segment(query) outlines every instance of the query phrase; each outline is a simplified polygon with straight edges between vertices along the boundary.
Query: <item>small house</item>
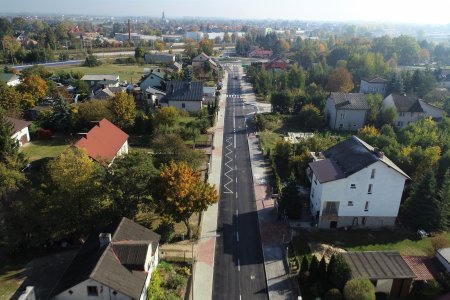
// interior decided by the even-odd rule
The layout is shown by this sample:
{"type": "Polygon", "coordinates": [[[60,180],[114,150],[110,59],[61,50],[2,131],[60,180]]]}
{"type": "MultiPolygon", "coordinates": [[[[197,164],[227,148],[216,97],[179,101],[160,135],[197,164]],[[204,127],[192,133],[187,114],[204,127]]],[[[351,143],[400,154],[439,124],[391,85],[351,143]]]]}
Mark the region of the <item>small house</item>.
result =
{"type": "Polygon", "coordinates": [[[174,54],[158,53],[146,53],[144,57],[146,63],[161,64],[170,64],[175,62],[175,56],[174,54]]]}
{"type": "Polygon", "coordinates": [[[19,85],[21,81],[20,80],[19,76],[13,73],[1,73],[0,76],[0,81],[4,82],[5,83],[9,86],[15,87],[15,86],[19,85]]]}
{"type": "Polygon", "coordinates": [[[361,93],[350,93],[332,92],[327,100],[325,110],[325,116],[330,128],[336,130],[341,130],[356,131],[364,126],[369,106],[365,95],[361,93]]]}
{"type": "Polygon", "coordinates": [[[122,218],[121,221],[92,233],[78,252],[51,293],[55,300],[92,299],[113,299],[136,300],[146,299],[148,287],[153,273],[159,262],[159,244],[160,236],[152,231],[126,218],[122,218]]]}
{"type": "Polygon", "coordinates": [[[408,295],[411,289],[413,281],[416,276],[414,273],[398,252],[394,251],[369,251],[365,252],[350,252],[342,253],[342,255],[350,267],[353,278],[365,278],[370,280],[374,286],[377,293],[384,293],[396,299],[405,299],[408,295]]]}
{"type": "Polygon", "coordinates": [[[102,86],[113,87],[118,87],[120,82],[120,78],[119,75],[105,74],[86,74],[80,79],[83,81],[87,82],[90,87],[93,87],[98,85],[102,86]]]}
{"type": "Polygon", "coordinates": [[[369,94],[380,94],[384,97],[386,96],[387,90],[388,80],[385,79],[378,76],[377,76],[369,78],[365,78],[361,80],[360,89],[360,93],[369,94]]]}
{"type": "Polygon", "coordinates": [[[179,109],[185,110],[189,112],[193,112],[198,111],[202,109],[202,103],[204,99],[203,94],[203,86],[202,82],[175,81],[169,81],[166,86],[166,95],[161,100],[161,106],[173,106],[179,109]]]}
{"type": "Polygon", "coordinates": [[[31,123],[31,122],[19,119],[8,117],[6,117],[6,121],[13,127],[13,131],[11,137],[13,139],[17,140],[19,146],[22,146],[30,141],[30,136],[28,127],[31,123]]]}
{"type": "Polygon", "coordinates": [[[443,249],[438,249],[436,252],[436,257],[439,262],[440,262],[447,272],[450,272],[450,248],[441,248],[443,249]]]}

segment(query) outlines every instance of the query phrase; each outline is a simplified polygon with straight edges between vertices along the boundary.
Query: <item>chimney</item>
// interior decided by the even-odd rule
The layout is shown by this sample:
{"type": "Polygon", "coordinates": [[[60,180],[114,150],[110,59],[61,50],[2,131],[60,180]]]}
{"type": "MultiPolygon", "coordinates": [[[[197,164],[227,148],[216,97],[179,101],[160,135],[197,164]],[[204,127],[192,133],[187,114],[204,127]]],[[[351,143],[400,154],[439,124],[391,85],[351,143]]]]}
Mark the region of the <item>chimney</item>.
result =
{"type": "Polygon", "coordinates": [[[99,235],[99,239],[100,247],[102,247],[108,245],[111,241],[111,233],[100,233],[99,235]]]}
{"type": "Polygon", "coordinates": [[[373,152],[381,159],[385,158],[384,157],[384,152],[379,149],[380,148],[375,147],[373,152]]]}

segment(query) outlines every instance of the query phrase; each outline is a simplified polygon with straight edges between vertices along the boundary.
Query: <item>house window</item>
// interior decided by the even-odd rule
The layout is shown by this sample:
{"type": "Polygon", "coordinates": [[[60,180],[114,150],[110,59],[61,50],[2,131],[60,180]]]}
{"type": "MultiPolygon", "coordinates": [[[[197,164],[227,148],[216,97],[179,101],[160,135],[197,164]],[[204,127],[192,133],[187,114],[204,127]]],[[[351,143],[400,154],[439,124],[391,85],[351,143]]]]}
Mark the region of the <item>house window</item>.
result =
{"type": "Polygon", "coordinates": [[[117,295],[119,293],[117,291],[113,291],[113,295],[117,295]]]}
{"type": "Polygon", "coordinates": [[[412,118],[414,116],[414,112],[413,112],[410,113],[412,118]]]}
{"type": "Polygon", "coordinates": [[[369,184],[368,189],[368,194],[372,194],[372,190],[373,186],[372,184],[369,184]]]}
{"type": "Polygon", "coordinates": [[[365,217],[363,217],[361,223],[362,225],[366,225],[367,218],[365,217]]]}
{"type": "Polygon", "coordinates": [[[371,179],[374,179],[375,177],[375,175],[376,169],[372,169],[371,174],[371,179]]]}
{"type": "Polygon", "coordinates": [[[340,116],[341,119],[344,119],[345,117],[345,113],[341,113],[340,116]]]}
{"type": "Polygon", "coordinates": [[[74,291],[70,290],[67,292],[71,295],[74,293],[72,292],[74,291]]]}
{"type": "Polygon", "coordinates": [[[356,189],[356,184],[351,184],[350,188],[352,189],[356,189]]]}
{"type": "Polygon", "coordinates": [[[368,211],[369,209],[369,201],[367,201],[365,202],[364,211],[368,211]]]}
{"type": "Polygon", "coordinates": [[[185,108],[185,103],[182,103],[182,108],[185,108]]]}
{"type": "Polygon", "coordinates": [[[317,186],[317,181],[318,180],[314,179],[314,182],[317,186]]]}
{"type": "Polygon", "coordinates": [[[403,126],[403,122],[402,121],[398,121],[397,124],[398,127],[402,127],[403,126]]]}
{"type": "Polygon", "coordinates": [[[348,206],[353,206],[353,201],[348,201],[348,206]]]}
{"type": "Polygon", "coordinates": [[[311,197],[314,198],[314,194],[315,190],[313,187],[311,194],[311,197]]]}
{"type": "Polygon", "coordinates": [[[99,295],[98,291],[98,287],[96,286],[87,286],[87,292],[88,296],[97,296],[99,295]]]}
{"type": "Polygon", "coordinates": [[[399,112],[399,116],[401,117],[404,117],[405,115],[405,113],[403,112],[399,112]]]}

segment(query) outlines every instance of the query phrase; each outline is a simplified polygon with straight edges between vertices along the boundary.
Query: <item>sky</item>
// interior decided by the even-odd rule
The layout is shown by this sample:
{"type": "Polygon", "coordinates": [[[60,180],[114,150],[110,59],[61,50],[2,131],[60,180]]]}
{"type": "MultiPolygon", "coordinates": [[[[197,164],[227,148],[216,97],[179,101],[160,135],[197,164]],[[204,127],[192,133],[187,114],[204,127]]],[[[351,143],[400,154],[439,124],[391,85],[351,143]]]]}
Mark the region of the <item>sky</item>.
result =
{"type": "Polygon", "coordinates": [[[129,0],[125,1],[113,0],[1,0],[1,12],[7,13],[56,14],[80,14],[118,16],[147,16],[151,17],[160,16],[163,10],[168,19],[180,17],[216,17],[242,19],[287,19],[319,21],[359,21],[400,23],[445,24],[450,24],[450,0],[384,0],[368,1],[346,0],[230,0],[222,1],[200,0],[129,0]]]}

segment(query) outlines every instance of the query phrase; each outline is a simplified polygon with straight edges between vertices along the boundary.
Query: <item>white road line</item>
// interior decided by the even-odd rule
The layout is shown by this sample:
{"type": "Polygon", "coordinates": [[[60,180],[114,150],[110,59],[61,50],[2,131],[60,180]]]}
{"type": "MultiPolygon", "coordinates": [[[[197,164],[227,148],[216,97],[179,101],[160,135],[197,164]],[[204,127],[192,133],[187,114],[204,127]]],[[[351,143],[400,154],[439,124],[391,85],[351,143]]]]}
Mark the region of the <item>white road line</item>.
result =
{"type": "Polygon", "coordinates": [[[240,271],[240,261],[238,257],[238,271],[240,271]]]}
{"type": "Polygon", "coordinates": [[[238,183],[238,178],[236,176],[236,183],[238,183]]]}
{"type": "Polygon", "coordinates": [[[238,216],[238,213],[239,215],[237,208],[236,210],[236,216],[238,216]]]}
{"type": "Polygon", "coordinates": [[[238,193],[237,191],[235,197],[236,195],[236,200],[238,197],[238,193]]]}
{"type": "Polygon", "coordinates": [[[239,232],[236,233],[236,239],[238,243],[239,241],[239,232]]]}

